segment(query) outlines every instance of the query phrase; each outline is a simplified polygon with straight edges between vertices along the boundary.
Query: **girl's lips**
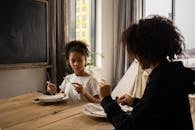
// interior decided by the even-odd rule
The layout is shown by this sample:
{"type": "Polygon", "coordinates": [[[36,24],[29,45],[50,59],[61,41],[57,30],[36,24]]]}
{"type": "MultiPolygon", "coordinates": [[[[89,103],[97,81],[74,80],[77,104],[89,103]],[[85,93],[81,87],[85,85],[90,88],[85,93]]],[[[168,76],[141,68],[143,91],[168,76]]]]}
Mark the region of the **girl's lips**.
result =
{"type": "Polygon", "coordinates": [[[79,69],[79,67],[75,67],[72,69],[79,69]]]}

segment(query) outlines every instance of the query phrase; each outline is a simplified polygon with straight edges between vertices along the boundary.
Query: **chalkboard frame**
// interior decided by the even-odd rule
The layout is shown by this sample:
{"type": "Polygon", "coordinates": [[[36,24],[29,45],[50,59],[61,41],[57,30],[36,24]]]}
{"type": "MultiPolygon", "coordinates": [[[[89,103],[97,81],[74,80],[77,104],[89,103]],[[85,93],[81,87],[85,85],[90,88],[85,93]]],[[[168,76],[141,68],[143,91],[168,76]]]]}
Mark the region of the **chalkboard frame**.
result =
{"type": "Polygon", "coordinates": [[[46,49],[45,54],[46,52],[46,61],[42,62],[25,63],[15,63],[11,64],[13,63],[9,64],[0,64],[0,70],[9,69],[14,69],[29,68],[45,68],[52,67],[49,64],[49,44],[48,40],[49,42],[48,37],[49,33],[48,32],[48,25],[49,27],[48,22],[49,22],[48,18],[49,20],[48,9],[48,1],[46,0],[34,0],[32,1],[40,2],[44,4],[46,8],[45,9],[45,33],[46,49]]]}

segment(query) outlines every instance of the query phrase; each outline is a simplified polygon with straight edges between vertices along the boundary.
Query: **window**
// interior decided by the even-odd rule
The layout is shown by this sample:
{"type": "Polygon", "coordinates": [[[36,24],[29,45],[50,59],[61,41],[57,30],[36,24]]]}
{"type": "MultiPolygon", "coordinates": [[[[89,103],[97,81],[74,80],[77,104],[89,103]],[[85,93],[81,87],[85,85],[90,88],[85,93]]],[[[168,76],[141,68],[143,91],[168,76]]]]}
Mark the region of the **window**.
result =
{"type": "Polygon", "coordinates": [[[82,33],[82,37],[86,37],[87,34],[84,30],[82,33]]]}
{"type": "Polygon", "coordinates": [[[87,20],[89,16],[87,14],[83,14],[82,17],[82,19],[83,23],[87,23],[86,18],[87,20]]]}
{"type": "Polygon", "coordinates": [[[84,5],[85,4],[88,3],[89,0],[83,0],[84,5]]]}
{"type": "Polygon", "coordinates": [[[82,7],[82,11],[85,12],[87,12],[88,7],[86,5],[82,7]]]}
{"type": "MultiPolygon", "coordinates": [[[[69,7],[69,13],[68,36],[68,40],[81,40],[87,43],[90,51],[95,52],[95,0],[70,0],[69,7]]],[[[95,62],[95,59],[94,60],[95,62]]]]}
{"type": "Polygon", "coordinates": [[[193,17],[193,12],[195,11],[194,4],[195,6],[195,1],[193,0],[187,0],[189,1],[183,0],[178,0],[180,1],[172,0],[143,0],[143,11],[144,17],[145,17],[152,14],[157,14],[162,15],[174,21],[176,25],[179,29],[184,37],[186,49],[186,53],[189,60],[190,57],[190,62],[191,62],[189,66],[195,67],[195,60],[192,60],[193,58],[195,59],[195,37],[193,36],[195,33],[195,17],[193,17]]]}
{"type": "Polygon", "coordinates": [[[145,8],[144,12],[144,16],[146,16],[156,14],[167,17],[167,18],[172,19],[172,0],[144,0],[144,8],[145,8]]]}
{"type": "Polygon", "coordinates": [[[82,26],[83,29],[86,29],[87,28],[87,24],[85,23],[83,23],[82,26]]]}
{"type": "Polygon", "coordinates": [[[185,39],[186,45],[186,49],[191,49],[195,48],[195,36],[194,38],[195,30],[195,17],[193,16],[193,12],[195,12],[195,1],[193,0],[187,0],[189,1],[181,0],[177,0],[179,1],[175,1],[175,22],[178,27],[181,31],[182,32],[185,39]]]}

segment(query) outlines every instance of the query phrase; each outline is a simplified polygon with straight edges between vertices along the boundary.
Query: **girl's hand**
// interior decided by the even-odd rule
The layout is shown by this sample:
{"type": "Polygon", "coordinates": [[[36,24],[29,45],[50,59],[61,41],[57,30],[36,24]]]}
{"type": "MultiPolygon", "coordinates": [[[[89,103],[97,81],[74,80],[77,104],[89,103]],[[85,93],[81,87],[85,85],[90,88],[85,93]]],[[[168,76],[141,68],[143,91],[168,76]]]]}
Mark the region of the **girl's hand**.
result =
{"type": "Polygon", "coordinates": [[[117,99],[118,104],[121,103],[121,105],[127,105],[131,106],[133,102],[133,98],[130,96],[126,94],[117,99]]]}
{"type": "Polygon", "coordinates": [[[75,88],[75,90],[76,90],[78,94],[82,94],[85,95],[86,93],[86,89],[84,89],[84,88],[81,84],[77,83],[72,83],[75,88]]]}
{"type": "Polygon", "coordinates": [[[47,81],[48,86],[47,84],[47,90],[50,94],[55,95],[57,92],[57,88],[55,84],[48,82],[47,81]]]}
{"type": "Polygon", "coordinates": [[[98,83],[99,91],[100,99],[102,100],[104,97],[112,95],[111,94],[112,88],[111,84],[107,83],[103,80],[98,83]]]}

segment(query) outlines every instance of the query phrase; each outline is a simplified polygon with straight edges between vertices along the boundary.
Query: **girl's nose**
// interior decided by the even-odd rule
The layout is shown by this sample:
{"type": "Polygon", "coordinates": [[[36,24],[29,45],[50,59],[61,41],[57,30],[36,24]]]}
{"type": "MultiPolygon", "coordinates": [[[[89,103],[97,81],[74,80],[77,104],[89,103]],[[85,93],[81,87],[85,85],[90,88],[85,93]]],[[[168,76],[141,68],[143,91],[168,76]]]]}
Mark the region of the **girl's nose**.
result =
{"type": "Polygon", "coordinates": [[[74,62],[74,65],[78,65],[78,62],[74,62]]]}

